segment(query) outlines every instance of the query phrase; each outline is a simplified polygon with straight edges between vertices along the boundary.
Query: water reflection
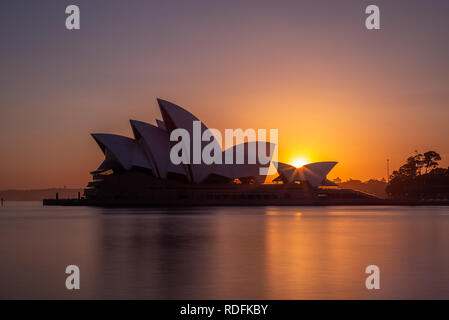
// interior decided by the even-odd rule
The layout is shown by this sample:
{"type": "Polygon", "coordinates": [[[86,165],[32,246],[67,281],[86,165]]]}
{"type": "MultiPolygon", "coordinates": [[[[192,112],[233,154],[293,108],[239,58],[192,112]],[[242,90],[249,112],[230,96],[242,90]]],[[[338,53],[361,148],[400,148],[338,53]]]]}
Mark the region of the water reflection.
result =
{"type": "MultiPolygon", "coordinates": [[[[116,219],[102,219],[100,240],[104,249],[101,253],[102,270],[109,270],[109,274],[103,274],[103,295],[107,297],[125,297],[131,294],[140,297],[166,299],[205,298],[238,297],[243,298],[248,296],[253,292],[263,292],[265,262],[265,221],[254,216],[235,216],[231,218],[218,207],[210,215],[199,214],[195,211],[180,212],[176,215],[160,212],[150,215],[136,216],[131,219],[127,216],[121,216],[116,219]],[[114,281],[119,272],[120,278],[114,281]]],[[[108,211],[101,212],[107,216],[108,211]]]]}
{"type": "Polygon", "coordinates": [[[416,298],[449,298],[449,207],[311,207],[209,208],[166,210],[160,209],[43,208],[37,204],[32,206],[19,203],[2,211],[0,218],[0,284],[0,298],[135,298],[158,299],[275,299],[416,298]],[[78,264],[81,269],[81,291],[75,292],[66,290],[64,269],[67,264],[78,264]],[[371,264],[379,265],[381,272],[381,291],[368,291],[365,287],[365,267],[371,264]]]}

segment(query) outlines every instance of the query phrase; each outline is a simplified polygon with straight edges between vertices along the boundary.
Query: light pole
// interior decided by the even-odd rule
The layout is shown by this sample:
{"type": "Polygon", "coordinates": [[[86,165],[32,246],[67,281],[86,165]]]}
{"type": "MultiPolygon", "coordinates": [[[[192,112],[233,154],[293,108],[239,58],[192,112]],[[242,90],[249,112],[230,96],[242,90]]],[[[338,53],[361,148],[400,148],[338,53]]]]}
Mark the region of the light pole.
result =
{"type": "Polygon", "coordinates": [[[389,183],[389,161],[391,160],[387,159],[386,158],[387,164],[387,183],[389,183]]]}

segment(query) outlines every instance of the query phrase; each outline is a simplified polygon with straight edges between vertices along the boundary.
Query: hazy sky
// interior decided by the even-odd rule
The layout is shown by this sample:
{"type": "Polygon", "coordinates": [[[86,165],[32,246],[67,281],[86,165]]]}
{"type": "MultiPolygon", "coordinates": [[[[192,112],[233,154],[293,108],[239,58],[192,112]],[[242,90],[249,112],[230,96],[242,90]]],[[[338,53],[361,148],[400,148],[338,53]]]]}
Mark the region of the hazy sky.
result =
{"type": "Polygon", "coordinates": [[[176,1],[98,0],[44,1],[0,0],[0,189],[63,186],[84,187],[90,179],[89,172],[97,168],[103,156],[89,132],[107,132],[132,136],[128,120],[135,119],[151,122],[160,117],[155,97],[167,99],[187,108],[212,128],[279,128],[279,160],[291,163],[297,156],[312,161],[336,160],[340,162],[328,177],[368,179],[386,177],[386,159],[391,158],[391,168],[395,169],[416,149],[423,151],[434,149],[442,155],[444,167],[449,165],[449,1],[344,1],[276,1],[184,0],[176,1]],[[65,27],[65,7],[70,4],[78,4],[81,11],[81,31],[68,31],[65,27]],[[365,27],[365,9],[368,4],[377,4],[381,11],[381,31],[368,31],[365,27]]]}

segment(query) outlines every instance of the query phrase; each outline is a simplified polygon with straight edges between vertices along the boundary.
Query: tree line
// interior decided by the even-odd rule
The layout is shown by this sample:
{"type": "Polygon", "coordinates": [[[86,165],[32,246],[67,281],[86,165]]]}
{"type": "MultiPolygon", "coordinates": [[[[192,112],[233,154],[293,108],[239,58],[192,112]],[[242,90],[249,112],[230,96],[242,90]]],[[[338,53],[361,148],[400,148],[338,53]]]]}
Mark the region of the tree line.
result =
{"type": "Polygon", "coordinates": [[[436,151],[428,151],[422,154],[415,150],[415,154],[407,158],[406,162],[399,169],[394,171],[390,177],[390,180],[387,186],[386,191],[390,198],[400,198],[418,200],[449,200],[449,169],[439,167],[439,161],[441,161],[441,157],[436,151]]]}

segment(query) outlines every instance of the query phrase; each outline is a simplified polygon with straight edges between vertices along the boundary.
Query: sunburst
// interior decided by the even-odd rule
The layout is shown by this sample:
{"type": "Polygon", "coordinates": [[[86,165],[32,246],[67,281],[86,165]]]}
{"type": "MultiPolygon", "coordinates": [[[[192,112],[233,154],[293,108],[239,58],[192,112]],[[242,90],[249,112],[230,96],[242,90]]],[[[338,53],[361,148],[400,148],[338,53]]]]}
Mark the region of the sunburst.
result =
{"type": "Polygon", "coordinates": [[[292,165],[297,168],[303,167],[305,165],[309,163],[310,162],[303,158],[297,158],[292,161],[292,165]]]}

